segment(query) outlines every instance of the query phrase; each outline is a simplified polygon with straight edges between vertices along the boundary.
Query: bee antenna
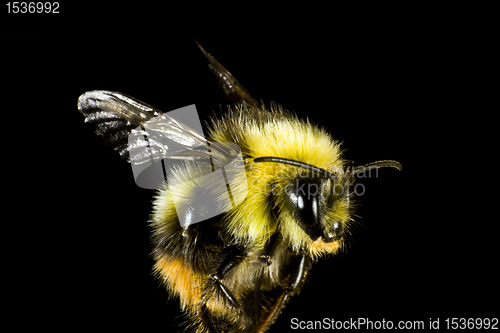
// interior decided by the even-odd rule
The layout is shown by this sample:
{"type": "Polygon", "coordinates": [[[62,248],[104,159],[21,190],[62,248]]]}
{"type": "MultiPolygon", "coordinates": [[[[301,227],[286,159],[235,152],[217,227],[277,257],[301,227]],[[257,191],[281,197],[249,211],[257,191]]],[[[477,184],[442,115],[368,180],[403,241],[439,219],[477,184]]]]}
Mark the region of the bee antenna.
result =
{"type": "Polygon", "coordinates": [[[253,160],[254,163],[270,162],[286,164],[302,168],[307,170],[314,171],[321,175],[324,178],[328,178],[333,180],[335,177],[333,174],[325,170],[309,164],[302,162],[283,158],[275,157],[258,157],[253,160]]]}
{"type": "Polygon", "coordinates": [[[391,160],[381,160],[383,161],[378,161],[359,166],[356,167],[352,169],[352,174],[353,176],[363,172],[368,171],[372,169],[376,169],[384,167],[392,167],[397,169],[401,171],[403,167],[402,166],[399,162],[391,160]]]}

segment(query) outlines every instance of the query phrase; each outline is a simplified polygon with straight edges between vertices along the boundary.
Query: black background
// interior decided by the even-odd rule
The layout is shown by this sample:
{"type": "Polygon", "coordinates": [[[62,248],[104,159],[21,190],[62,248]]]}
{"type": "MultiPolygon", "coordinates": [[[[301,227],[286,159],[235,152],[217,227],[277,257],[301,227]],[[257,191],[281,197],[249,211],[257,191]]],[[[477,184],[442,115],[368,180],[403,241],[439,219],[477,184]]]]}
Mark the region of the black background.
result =
{"type": "Polygon", "coordinates": [[[308,320],[364,318],[374,320],[418,320],[441,319],[442,328],[446,317],[491,317],[497,314],[494,303],[498,298],[497,248],[489,220],[476,218],[482,208],[472,181],[457,187],[449,168],[450,160],[460,164],[460,155],[453,155],[457,140],[448,135],[450,108],[460,97],[452,88],[459,75],[453,70],[462,60],[456,59],[454,33],[445,28],[432,30],[418,20],[406,25],[403,19],[389,23],[377,20],[313,29],[289,29],[286,25],[244,33],[229,33],[227,28],[185,32],[182,28],[148,31],[88,28],[68,33],[59,28],[3,33],[7,88],[2,92],[13,105],[8,108],[9,137],[23,133],[30,139],[19,152],[25,167],[17,167],[26,182],[15,197],[16,213],[13,252],[22,254],[12,276],[22,284],[18,308],[39,319],[37,323],[64,327],[67,319],[73,327],[117,330],[139,325],[145,330],[178,331],[181,320],[177,300],[169,300],[164,288],[152,277],[148,223],[153,192],[135,186],[130,167],[94,133],[94,126],[84,123],[75,103],[83,92],[98,89],[123,92],[167,112],[194,103],[203,121],[220,112],[218,91],[204,58],[190,38],[194,37],[258,99],[272,100],[328,129],[335,138],[343,142],[347,157],[357,165],[383,159],[400,160],[405,170],[381,169],[377,179],[360,180],[366,187],[356,219],[362,225],[355,230],[349,251],[316,263],[301,294],[293,298],[270,331],[290,331],[291,319],[308,320]]]}

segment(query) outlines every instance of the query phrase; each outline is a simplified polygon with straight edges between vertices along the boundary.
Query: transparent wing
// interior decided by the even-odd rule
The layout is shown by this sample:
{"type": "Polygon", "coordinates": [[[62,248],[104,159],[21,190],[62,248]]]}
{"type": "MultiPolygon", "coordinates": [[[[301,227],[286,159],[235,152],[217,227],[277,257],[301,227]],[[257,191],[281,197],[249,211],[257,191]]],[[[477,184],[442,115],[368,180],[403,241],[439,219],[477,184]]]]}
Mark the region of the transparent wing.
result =
{"type": "Polygon", "coordinates": [[[119,152],[120,156],[130,162],[132,156],[133,163],[140,163],[144,160],[150,159],[153,155],[158,159],[165,158],[191,160],[211,157],[221,161],[225,161],[235,154],[227,145],[211,143],[205,139],[204,135],[168,115],[149,105],[122,93],[98,90],[86,92],[78,98],[78,109],[85,117],[85,122],[96,123],[96,133],[104,138],[106,142],[119,152]],[[147,138],[145,139],[129,140],[132,133],[132,138],[147,138]]]}
{"type": "Polygon", "coordinates": [[[210,54],[195,40],[195,42],[209,62],[209,67],[215,76],[227,99],[231,100],[232,102],[239,103],[246,103],[252,106],[258,107],[260,105],[241,84],[229,71],[225,68],[210,54]]]}

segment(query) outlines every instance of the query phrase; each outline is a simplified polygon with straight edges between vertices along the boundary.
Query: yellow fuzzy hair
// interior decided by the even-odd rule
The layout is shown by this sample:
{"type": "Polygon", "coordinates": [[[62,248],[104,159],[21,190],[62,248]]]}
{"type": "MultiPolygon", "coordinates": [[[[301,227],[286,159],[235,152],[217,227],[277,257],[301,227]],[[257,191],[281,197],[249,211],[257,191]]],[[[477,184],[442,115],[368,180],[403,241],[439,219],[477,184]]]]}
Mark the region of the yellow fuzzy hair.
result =
{"type": "MultiPolygon", "coordinates": [[[[154,272],[165,284],[171,295],[178,295],[180,301],[181,309],[184,310],[196,308],[197,305],[200,304],[202,296],[202,282],[203,280],[201,276],[185,265],[184,261],[177,259],[173,259],[157,258],[154,268],[154,272]]],[[[226,313],[230,311],[221,301],[213,297],[208,303],[209,308],[217,310],[218,313],[226,313]]]]}
{"type": "MultiPolygon", "coordinates": [[[[217,142],[236,142],[241,148],[244,155],[251,161],[255,158],[266,156],[279,157],[304,162],[334,173],[343,174],[345,162],[342,158],[342,151],[338,142],[332,139],[326,131],[312,124],[308,120],[303,121],[283,110],[280,106],[273,104],[270,109],[263,112],[256,110],[249,110],[244,106],[240,106],[233,110],[222,120],[215,120],[210,131],[210,137],[217,142]]],[[[297,175],[306,173],[301,168],[277,163],[250,163],[247,168],[248,195],[242,203],[229,211],[225,219],[230,233],[239,240],[248,240],[259,248],[263,247],[270,235],[275,232],[277,227],[272,218],[272,202],[269,197],[272,183],[276,188],[282,188],[294,181],[297,175]]],[[[324,243],[319,239],[313,242],[296,222],[291,212],[287,211],[278,197],[276,205],[280,212],[279,227],[285,241],[295,251],[307,251],[314,258],[323,254],[336,252],[341,246],[341,242],[324,243]]],[[[350,222],[350,211],[346,202],[340,201],[333,208],[327,208],[324,219],[329,220],[335,219],[346,224],[350,222]]]]}
{"type": "MultiPolygon", "coordinates": [[[[335,181],[343,181],[345,163],[340,146],[326,131],[287,113],[276,104],[269,110],[239,106],[219,120],[214,120],[209,133],[212,140],[219,142],[234,142],[240,147],[246,162],[244,172],[227,172],[228,179],[233,179],[229,188],[235,202],[242,201],[234,207],[223,198],[228,188],[209,177],[206,183],[199,177],[207,172],[206,166],[199,163],[188,163],[174,168],[168,182],[156,195],[151,223],[154,237],[164,238],[170,235],[180,236],[173,241],[167,240],[162,246],[170,250],[155,252],[155,274],[164,282],[171,294],[179,297],[182,309],[188,312],[193,326],[199,333],[203,328],[197,306],[203,301],[203,281],[207,277],[183,257],[175,253],[176,242],[185,247],[183,230],[179,223],[176,207],[180,210],[192,206],[200,192],[210,195],[225,213],[218,227],[221,235],[229,240],[235,240],[246,246],[250,253],[262,253],[270,236],[279,231],[283,240],[280,251],[276,252],[271,265],[263,266],[257,261],[245,261],[235,269],[233,278],[226,276],[226,287],[238,291],[250,289],[258,278],[267,277],[266,283],[259,287],[271,290],[280,284],[280,263],[286,259],[287,248],[297,253],[304,252],[314,259],[326,254],[335,253],[343,247],[343,239],[326,244],[321,237],[313,241],[300,225],[285,191],[276,192],[294,183],[298,177],[309,177],[308,170],[280,163],[252,163],[256,157],[272,156],[304,162],[338,175],[335,181]]],[[[351,221],[348,197],[337,197],[333,204],[326,204],[322,198],[328,196],[332,189],[332,182],[324,181],[320,187],[321,223],[326,229],[338,220],[348,229],[351,221]]],[[[228,320],[232,320],[231,309],[221,297],[211,297],[206,304],[211,311],[228,320]]]]}

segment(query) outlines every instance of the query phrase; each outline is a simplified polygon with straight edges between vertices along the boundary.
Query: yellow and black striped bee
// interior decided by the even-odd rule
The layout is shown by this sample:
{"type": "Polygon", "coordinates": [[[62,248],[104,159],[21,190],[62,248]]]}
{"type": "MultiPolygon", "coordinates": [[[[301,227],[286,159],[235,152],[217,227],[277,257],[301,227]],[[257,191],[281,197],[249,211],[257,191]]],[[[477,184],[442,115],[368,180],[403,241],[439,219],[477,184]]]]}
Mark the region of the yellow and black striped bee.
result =
{"type": "MultiPolygon", "coordinates": [[[[154,272],[170,293],[178,298],[191,328],[196,332],[263,332],[269,329],[291,296],[299,292],[314,261],[322,256],[336,253],[342,249],[353,222],[354,194],[351,187],[357,174],[383,167],[403,168],[397,161],[380,161],[357,167],[349,167],[343,156],[341,146],[323,129],[297,117],[277,104],[265,105],[256,101],[242,85],[213,57],[199,45],[227,98],[235,102],[221,119],[212,119],[207,136],[174,119],[164,118],[156,130],[169,141],[186,149],[181,154],[170,145],[146,139],[148,147],[161,152],[161,158],[177,161],[164,177],[153,203],[154,207],[150,221],[155,261],[154,272]],[[242,172],[223,171],[225,182],[199,180],[209,171],[214,172],[235,159],[236,153],[225,145],[216,144],[230,142],[240,148],[242,172]],[[217,215],[204,218],[207,207],[205,197],[218,207],[217,215]]],[[[88,122],[97,124],[97,132],[130,163],[143,162],[145,156],[131,154],[135,148],[128,138],[138,127],[147,138],[146,123],[164,114],[159,110],[124,94],[106,91],[90,91],[79,97],[78,108],[88,122]]]]}

